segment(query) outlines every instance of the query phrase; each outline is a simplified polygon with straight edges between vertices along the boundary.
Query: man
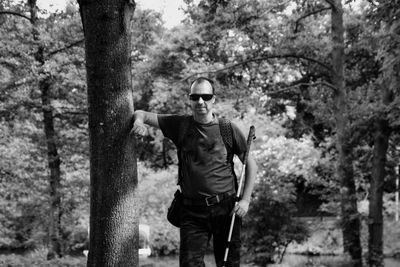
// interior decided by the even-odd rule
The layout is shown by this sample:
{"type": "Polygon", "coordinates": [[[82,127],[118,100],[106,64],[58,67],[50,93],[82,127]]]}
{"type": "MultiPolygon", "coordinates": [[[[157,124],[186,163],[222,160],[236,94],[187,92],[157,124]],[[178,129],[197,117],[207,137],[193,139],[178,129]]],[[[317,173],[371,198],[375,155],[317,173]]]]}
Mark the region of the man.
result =
{"type": "MultiPolygon", "coordinates": [[[[204,257],[209,239],[213,237],[214,256],[218,267],[222,265],[227,242],[231,219],[231,215],[235,213],[239,217],[234,226],[229,251],[227,266],[240,266],[240,235],[241,219],[247,213],[254,184],[257,167],[254,159],[249,155],[247,161],[243,194],[235,206],[236,182],[231,163],[227,159],[227,150],[221,135],[218,120],[213,111],[215,100],[214,88],[211,80],[200,76],[191,85],[189,97],[193,116],[189,117],[190,123],[179,149],[180,156],[180,185],[184,199],[184,207],[181,215],[180,238],[180,266],[187,267],[204,266],[204,257]]],[[[139,110],[134,113],[133,133],[141,135],[145,135],[147,131],[145,124],[161,129],[162,133],[178,146],[181,126],[186,117],[177,115],[162,115],[139,110]]],[[[246,149],[246,139],[236,125],[232,123],[233,139],[232,150],[243,162],[246,149]]]]}

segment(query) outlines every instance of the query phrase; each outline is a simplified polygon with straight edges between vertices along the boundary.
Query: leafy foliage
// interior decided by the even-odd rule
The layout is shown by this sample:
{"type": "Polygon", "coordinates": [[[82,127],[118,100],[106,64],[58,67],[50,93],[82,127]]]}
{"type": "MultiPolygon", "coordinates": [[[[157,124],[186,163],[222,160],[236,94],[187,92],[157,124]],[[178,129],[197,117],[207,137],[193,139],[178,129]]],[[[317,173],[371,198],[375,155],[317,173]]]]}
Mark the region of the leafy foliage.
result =
{"type": "MultiPolygon", "coordinates": [[[[2,80],[4,96],[1,103],[2,150],[6,153],[2,159],[1,170],[7,182],[1,192],[6,194],[4,198],[6,208],[1,222],[2,228],[9,229],[1,235],[2,247],[11,248],[31,248],[47,243],[49,220],[49,209],[47,152],[42,119],[41,93],[37,84],[44,72],[51,77],[50,96],[52,100],[51,104],[57,133],[56,143],[63,158],[62,173],[63,178],[61,191],[64,250],[69,251],[73,250],[76,243],[82,243],[82,238],[75,240],[76,231],[87,232],[88,190],[88,137],[86,133],[87,122],[85,116],[86,98],[83,63],[83,49],[79,45],[79,36],[82,36],[80,22],[76,7],[71,4],[64,12],[49,14],[41,11],[37,29],[40,33],[41,40],[34,40],[32,36],[32,28],[27,19],[17,16],[7,16],[0,30],[2,36],[7,36],[2,43],[1,50],[2,66],[6,67],[13,78],[2,80]],[[35,55],[39,46],[43,47],[45,57],[41,66],[35,55]],[[12,60],[7,64],[9,56],[12,60]]],[[[11,3],[2,7],[26,15],[28,7],[21,3],[11,3]]]]}
{"type": "Polygon", "coordinates": [[[284,251],[288,245],[293,241],[300,242],[305,240],[308,231],[305,225],[301,222],[293,219],[294,209],[293,203],[284,200],[271,190],[267,184],[258,184],[254,194],[254,199],[248,214],[248,221],[245,228],[245,243],[248,251],[254,255],[254,262],[263,265],[273,262],[283,256],[284,251]]]}
{"type": "Polygon", "coordinates": [[[143,166],[137,169],[141,170],[138,175],[139,181],[138,194],[140,201],[139,213],[141,217],[141,223],[147,224],[151,227],[150,242],[151,243],[154,255],[166,255],[179,253],[179,230],[166,221],[167,210],[172,199],[176,188],[177,167],[173,167],[156,172],[143,166]]]}
{"type": "Polygon", "coordinates": [[[261,136],[261,146],[256,148],[254,155],[260,164],[259,169],[259,174],[251,205],[247,219],[245,230],[246,234],[246,246],[248,246],[249,252],[254,253],[256,263],[264,264],[273,262],[281,257],[289,243],[293,241],[300,242],[306,238],[308,230],[303,223],[293,218],[296,213],[296,186],[298,179],[302,179],[306,180],[308,184],[316,183],[317,179],[317,175],[316,168],[319,164],[320,158],[320,152],[315,149],[311,140],[306,137],[301,140],[287,139],[281,136],[267,136],[261,136]]]}

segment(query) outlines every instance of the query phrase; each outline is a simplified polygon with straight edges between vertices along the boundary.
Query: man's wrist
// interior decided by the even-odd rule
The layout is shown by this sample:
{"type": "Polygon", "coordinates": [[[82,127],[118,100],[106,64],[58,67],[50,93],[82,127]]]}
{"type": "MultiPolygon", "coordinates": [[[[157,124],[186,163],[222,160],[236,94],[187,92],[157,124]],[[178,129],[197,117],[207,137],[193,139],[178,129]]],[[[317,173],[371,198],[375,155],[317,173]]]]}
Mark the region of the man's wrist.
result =
{"type": "Polygon", "coordinates": [[[138,110],[139,111],[135,111],[134,114],[134,121],[142,124],[144,123],[144,116],[142,111],[138,110]]]}

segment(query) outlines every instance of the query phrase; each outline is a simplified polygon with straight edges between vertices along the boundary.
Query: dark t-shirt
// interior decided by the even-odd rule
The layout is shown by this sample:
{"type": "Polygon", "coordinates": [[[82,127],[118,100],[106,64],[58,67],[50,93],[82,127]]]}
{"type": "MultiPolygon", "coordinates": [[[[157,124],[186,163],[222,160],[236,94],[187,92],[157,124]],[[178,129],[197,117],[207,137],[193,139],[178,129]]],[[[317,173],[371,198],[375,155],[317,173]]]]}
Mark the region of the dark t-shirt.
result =
{"type": "MultiPolygon", "coordinates": [[[[181,153],[181,172],[183,176],[181,182],[180,186],[185,197],[192,198],[202,198],[213,195],[234,190],[235,184],[233,172],[231,164],[228,160],[227,151],[220,133],[218,119],[215,115],[212,123],[202,124],[195,121],[190,117],[191,121],[182,142],[181,153]]],[[[181,130],[181,124],[184,120],[186,116],[174,115],[158,115],[158,120],[160,128],[164,136],[172,140],[178,146],[179,131],[181,130]]],[[[233,135],[233,153],[237,155],[242,155],[246,150],[246,141],[244,136],[237,126],[232,123],[233,135]]]]}

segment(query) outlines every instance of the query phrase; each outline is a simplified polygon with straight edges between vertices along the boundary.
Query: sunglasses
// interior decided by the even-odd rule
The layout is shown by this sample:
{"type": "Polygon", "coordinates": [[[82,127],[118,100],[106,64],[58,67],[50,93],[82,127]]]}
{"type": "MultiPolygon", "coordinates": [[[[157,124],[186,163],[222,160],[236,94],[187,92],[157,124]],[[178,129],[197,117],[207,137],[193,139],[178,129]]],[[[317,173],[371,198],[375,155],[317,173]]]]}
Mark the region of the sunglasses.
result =
{"type": "Polygon", "coordinates": [[[200,98],[201,97],[204,101],[208,101],[212,99],[214,95],[212,94],[190,94],[189,96],[190,100],[194,101],[198,101],[200,98]]]}

